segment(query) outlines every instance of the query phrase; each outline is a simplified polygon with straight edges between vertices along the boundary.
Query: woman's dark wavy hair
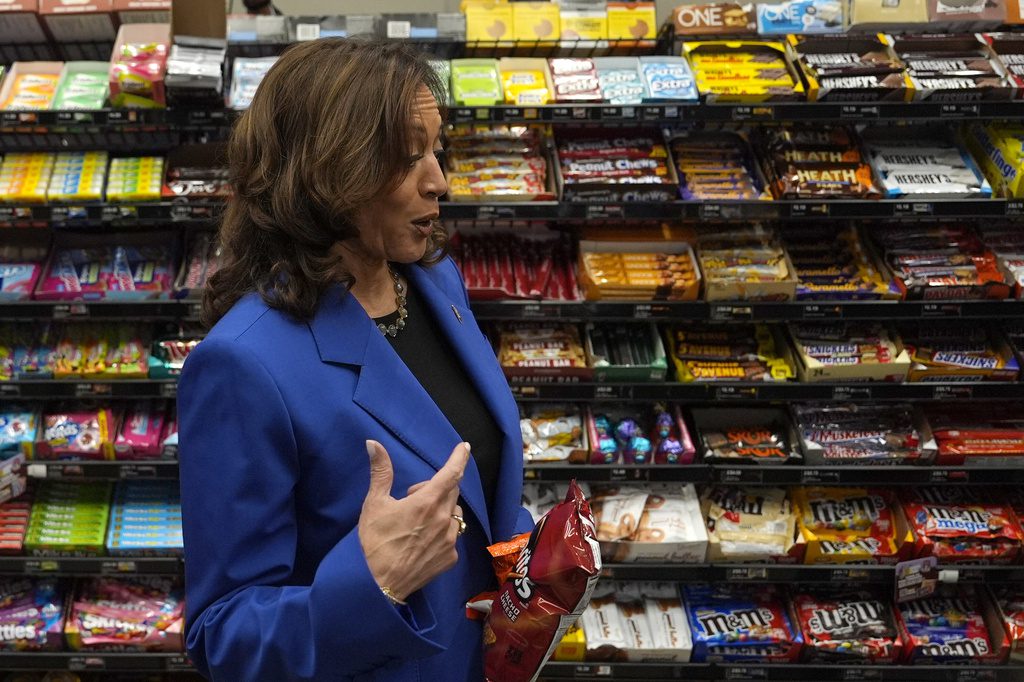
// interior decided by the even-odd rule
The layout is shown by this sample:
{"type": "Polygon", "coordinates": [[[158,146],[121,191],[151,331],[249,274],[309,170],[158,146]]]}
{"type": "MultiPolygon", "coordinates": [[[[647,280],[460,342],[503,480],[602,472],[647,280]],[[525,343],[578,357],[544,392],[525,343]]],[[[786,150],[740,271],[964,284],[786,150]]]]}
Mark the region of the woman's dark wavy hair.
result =
{"type": "MultiPolygon", "coordinates": [[[[219,233],[221,267],[210,279],[203,301],[202,322],[211,327],[244,295],[257,291],[267,304],[304,321],[312,318],[321,295],[334,282],[351,280],[330,248],[338,242],[358,236],[354,218],[360,208],[395,189],[406,176],[410,151],[423,146],[411,124],[417,93],[422,85],[432,90],[443,111],[444,86],[422,52],[399,42],[333,38],[301,43],[289,48],[268,72],[247,111],[235,123],[228,146],[228,163],[234,195],[228,202],[219,233]]],[[[438,262],[447,252],[447,233],[438,225],[427,246],[427,263],[438,262]]]]}

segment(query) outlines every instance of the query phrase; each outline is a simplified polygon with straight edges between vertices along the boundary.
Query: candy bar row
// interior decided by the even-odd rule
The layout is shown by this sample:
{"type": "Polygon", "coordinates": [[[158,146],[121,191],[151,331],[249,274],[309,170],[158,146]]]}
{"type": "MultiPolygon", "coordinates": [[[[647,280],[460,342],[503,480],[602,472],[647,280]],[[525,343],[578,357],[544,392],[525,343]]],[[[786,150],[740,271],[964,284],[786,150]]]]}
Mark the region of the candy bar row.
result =
{"type": "Polygon", "coordinates": [[[115,404],[105,407],[68,404],[33,410],[16,407],[6,407],[0,410],[0,458],[19,455],[30,460],[119,460],[123,461],[160,459],[176,449],[177,441],[177,424],[173,408],[161,401],[140,401],[126,408],[115,404]]]}
{"type": "Polygon", "coordinates": [[[915,382],[954,381],[1014,381],[1019,375],[1021,330],[1012,325],[1005,332],[993,326],[956,322],[936,321],[928,323],[904,323],[897,326],[864,322],[804,322],[785,325],[677,323],[661,328],[653,324],[615,325],[604,323],[586,323],[583,336],[576,325],[532,322],[500,323],[494,326],[493,340],[502,368],[510,382],[549,381],[646,382],[670,379],[670,364],[678,382],[744,381],[749,382],[774,382],[796,380],[807,383],[844,381],[915,382]]]}
{"type": "Polygon", "coordinates": [[[601,583],[576,626],[568,632],[554,652],[553,660],[570,661],[691,662],[858,664],[908,664],[912,665],[999,664],[1024,659],[1024,633],[1020,625],[1024,612],[1024,593],[1011,587],[991,591],[981,588],[944,589],[933,595],[898,603],[882,590],[825,587],[702,585],[677,586],[663,583],[601,583]]]}
{"type": "MultiPolygon", "coordinates": [[[[855,487],[795,487],[787,489],[766,487],[708,486],[699,491],[691,484],[594,484],[588,487],[603,558],[608,562],[700,564],[706,562],[751,562],[781,564],[860,564],[893,565],[914,558],[934,557],[940,564],[1018,564],[1022,558],[1024,535],[1019,516],[1024,501],[1018,488],[929,487],[892,489],[855,487]]],[[[536,517],[552,506],[565,485],[524,482],[524,506],[536,517]]]]}
{"type": "Polygon", "coordinates": [[[27,493],[0,504],[0,554],[39,556],[112,556],[116,557],[179,556],[183,549],[180,499],[177,481],[136,481],[80,483],[45,481],[31,487],[27,493]]]}
{"type": "Polygon", "coordinates": [[[646,406],[596,407],[545,403],[520,406],[520,423],[524,446],[524,460],[528,465],[549,462],[615,465],[686,465],[697,461],[725,465],[805,463],[810,466],[899,464],[954,466],[985,464],[1024,465],[1024,406],[1011,403],[960,405],[954,408],[940,403],[916,407],[908,404],[798,403],[786,408],[771,407],[741,408],[733,407],[684,409],[667,403],[646,406]]]}
{"type": "Polygon", "coordinates": [[[99,652],[110,651],[136,653],[155,652],[184,652],[184,593],[179,580],[153,577],[138,578],[89,578],[72,582],[52,579],[14,579],[0,582],[0,650],[22,652],[64,651],[99,652]]]}

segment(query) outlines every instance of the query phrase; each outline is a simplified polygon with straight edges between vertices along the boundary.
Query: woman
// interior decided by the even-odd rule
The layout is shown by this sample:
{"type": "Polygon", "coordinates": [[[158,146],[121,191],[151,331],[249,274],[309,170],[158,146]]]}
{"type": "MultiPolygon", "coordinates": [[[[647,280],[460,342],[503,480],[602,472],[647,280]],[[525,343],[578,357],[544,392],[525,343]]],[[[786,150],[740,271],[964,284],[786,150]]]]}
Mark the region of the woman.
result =
{"type": "Polygon", "coordinates": [[[222,268],[212,279],[204,301],[204,320],[214,327],[185,363],[178,393],[188,615],[188,649],[199,669],[216,680],[481,680],[481,625],[464,617],[466,599],[494,586],[486,545],[533,527],[521,505],[522,452],[517,409],[490,346],[473,319],[462,280],[452,260],[444,256],[445,233],[438,223],[438,199],[447,189],[437,156],[441,148],[443,89],[429,63],[413,49],[396,44],[330,39],[300,44],[287,51],[263,80],[249,110],[237,121],[228,150],[234,192],[221,227],[222,268]]]}

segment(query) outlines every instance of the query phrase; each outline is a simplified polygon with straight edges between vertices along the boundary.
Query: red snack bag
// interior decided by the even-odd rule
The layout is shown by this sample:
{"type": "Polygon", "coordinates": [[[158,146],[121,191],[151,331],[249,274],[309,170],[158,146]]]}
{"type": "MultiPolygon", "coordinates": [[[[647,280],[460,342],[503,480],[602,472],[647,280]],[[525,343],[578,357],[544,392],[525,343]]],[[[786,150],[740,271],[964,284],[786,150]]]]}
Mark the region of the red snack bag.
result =
{"type": "Polygon", "coordinates": [[[596,538],[596,529],[589,505],[575,481],[571,481],[565,500],[542,517],[530,535],[528,543],[519,556],[515,571],[520,577],[507,580],[502,584],[484,628],[485,677],[490,682],[532,682],[565,633],[578,618],[588,603],[601,571],[600,548],[596,538]]]}

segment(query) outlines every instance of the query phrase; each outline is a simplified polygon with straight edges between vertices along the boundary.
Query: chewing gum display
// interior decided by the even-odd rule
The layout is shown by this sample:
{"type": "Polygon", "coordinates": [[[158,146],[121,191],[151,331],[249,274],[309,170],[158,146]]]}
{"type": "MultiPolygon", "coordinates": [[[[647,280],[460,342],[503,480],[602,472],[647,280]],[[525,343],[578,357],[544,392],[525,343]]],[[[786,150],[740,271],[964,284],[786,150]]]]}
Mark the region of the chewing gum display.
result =
{"type": "Polygon", "coordinates": [[[151,42],[149,43],[126,43],[119,45],[120,50],[115,50],[110,69],[110,81],[111,103],[117,108],[155,108],[167,106],[163,81],[166,72],[168,47],[164,42],[151,42]]]}
{"type": "Polygon", "coordinates": [[[230,90],[228,98],[228,103],[231,108],[243,110],[249,107],[260,83],[277,59],[276,55],[272,57],[250,58],[238,57],[234,58],[232,66],[232,76],[230,90]]]}
{"type": "Polygon", "coordinates": [[[631,250],[643,248],[643,244],[635,244],[627,251],[613,251],[618,245],[605,245],[599,242],[584,242],[580,248],[580,277],[589,300],[686,300],[695,298],[699,287],[699,274],[693,252],[688,244],[673,244],[671,250],[647,252],[631,250]]]}
{"type": "Polygon", "coordinates": [[[595,413],[587,424],[591,451],[590,462],[597,464],[687,464],[692,462],[695,451],[688,431],[678,408],[656,404],[649,408],[641,410],[601,410],[595,413]]]}
{"type": "Polygon", "coordinates": [[[768,561],[785,556],[793,546],[796,529],[796,517],[786,491],[778,488],[746,488],[727,486],[710,486],[701,493],[701,506],[708,532],[712,556],[710,560],[739,561],[759,560],[768,561]]]}
{"type": "Polygon", "coordinates": [[[461,227],[457,238],[453,241],[454,255],[459,264],[471,300],[518,299],[539,299],[549,301],[574,301],[580,298],[576,281],[573,243],[570,235],[541,227],[515,224],[512,232],[499,232],[492,229],[474,230],[468,227],[461,227]]]}
{"type": "Polygon", "coordinates": [[[835,403],[796,405],[793,410],[801,437],[805,457],[808,465],[887,464],[926,464],[935,456],[934,445],[926,442],[917,427],[920,420],[913,407],[907,404],[885,404],[835,403]]]}
{"type": "Polygon", "coordinates": [[[22,153],[16,152],[4,155],[0,168],[0,198],[5,201],[12,202],[37,203],[46,201],[48,189],[56,158],[56,154],[44,152],[36,152],[22,153]]]}
{"type": "Polygon", "coordinates": [[[968,501],[943,503],[912,491],[903,491],[905,513],[914,533],[917,556],[937,556],[942,563],[968,562],[1005,564],[1013,562],[1019,555],[1024,535],[1014,512],[1008,505],[992,504],[968,501]]]}
{"type": "Polygon", "coordinates": [[[171,249],[158,243],[150,245],[135,245],[77,248],[56,248],[44,275],[40,280],[34,297],[41,300],[58,300],[77,299],[92,300],[107,299],[132,300],[168,297],[172,285],[171,249]]]}
{"type": "Polygon", "coordinates": [[[102,109],[106,102],[109,91],[108,73],[105,67],[101,69],[89,62],[83,62],[80,67],[75,61],[65,65],[65,73],[59,84],[51,107],[56,110],[95,110],[102,109]]]}
{"type": "Polygon", "coordinates": [[[794,76],[786,59],[785,47],[782,43],[750,41],[705,41],[701,42],[684,42],[682,49],[692,68],[698,90],[708,103],[779,101],[802,99],[803,87],[794,76]]]}
{"type": "Polygon", "coordinates": [[[895,283],[906,298],[915,300],[1006,298],[1010,291],[999,268],[995,255],[987,248],[973,228],[959,225],[922,225],[909,226],[890,226],[874,228],[868,233],[895,276],[895,283]]]}
{"type": "Polygon", "coordinates": [[[902,651],[902,644],[890,601],[877,589],[850,590],[831,587],[803,588],[791,597],[804,641],[804,661],[815,663],[847,663],[891,664],[897,661],[902,651]]]}
{"type": "Polygon", "coordinates": [[[796,299],[801,300],[865,300],[896,299],[900,297],[899,291],[890,281],[890,276],[876,267],[858,230],[852,226],[837,226],[821,223],[801,224],[786,225],[781,234],[785,250],[793,264],[798,281],[796,288],[796,299]]]}
{"type": "Polygon", "coordinates": [[[554,98],[556,102],[602,102],[602,93],[596,65],[592,59],[558,58],[552,58],[547,61],[554,90],[554,98]]]}
{"type": "Polygon", "coordinates": [[[503,91],[502,82],[499,76],[498,61],[494,59],[456,59],[451,61],[451,94],[456,104],[464,106],[489,106],[499,104],[503,99],[503,91]]]}
{"type": "Polygon", "coordinates": [[[25,538],[24,545],[27,553],[34,556],[102,556],[109,513],[111,487],[109,483],[70,483],[46,481],[35,487],[28,531],[25,538]]]}
{"type": "Polygon", "coordinates": [[[798,659],[803,643],[802,637],[791,621],[790,614],[780,590],[771,585],[752,587],[747,586],[686,584],[682,589],[694,644],[692,660],[696,662],[736,662],[767,663],[790,662],[798,659]]]}
{"type": "Polygon", "coordinates": [[[1011,349],[995,330],[963,323],[936,323],[925,325],[906,325],[902,330],[904,343],[911,357],[912,364],[909,376],[910,381],[940,381],[1015,380],[1019,372],[1019,365],[1011,349]]]}
{"type": "Polygon", "coordinates": [[[91,151],[89,152],[64,152],[57,154],[47,190],[47,199],[51,201],[69,201],[73,200],[90,201],[103,200],[108,157],[105,151],[91,151]]]}
{"type": "Polygon", "coordinates": [[[799,457],[796,443],[792,442],[791,431],[785,412],[772,408],[739,408],[711,410],[706,408],[694,408],[691,412],[700,436],[704,461],[731,464],[782,464],[799,457]]]}
{"type": "Polygon", "coordinates": [[[515,324],[510,323],[499,326],[498,359],[507,377],[564,376],[583,380],[592,376],[576,325],[548,325],[524,323],[515,324]]]}
{"type": "Polygon", "coordinates": [[[59,651],[63,647],[65,595],[64,587],[58,580],[51,578],[38,579],[25,577],[0,580],[0,651],[59,651]]]}
{"type": "Polygon", "coordinates": [[[547,161],[542,151],[542,130],[534,126],[468,124],[455,126],[449,134],[449,148],[445,156],[449,193],[454,201],[511,201],[555,198],[548,191],[547,161]]]}
{"type": "Polygon", "coordinates": [[[483,638],[485,678],[493,682],[527,682],[534,679],[565,633],[583,612],[598,581],[602,563],[590,507],[578,486],[572,481],[564,502],[556,506],[537,523],[516,565],[517,577],[503,582],[484,626],[483,638]]]}
{"type": "Polygon", "coordinates": [[[160,577],[138,577],[134,578],[94,578],[81,580],[77,587],[66,625],[66,638],[70,649],[76,651],[174,652],[183,651],[184,623],[184,604],[183,591],[176,579],[160,577]]]}
{"type": "Polygon", "coordinates": [[[158,201],[161,197],[163,176],[164,158],[157,156],[146,156],[142,157],[116,157],[111,159],[105,193],[107,201],[158,201]]]}
{"type": "Polygon", "coordinates": [[[686,382],[693,381],[777,381],[794,377],[793,369],[782,355],[772,329],[766,325],[712,325],[688,324],[669,327],[667,331],[670,352],[676,367],[678,380],[686,382]]]}
{"type": "Polygon", "coordinates": [[[59,77],[59,73],[23,73],[24,69],[29,63],[16,63],[12,67],[9,78],[13,78],[13,84],[9,86],[8,97],[0,106],[3,110],[41,110],[50,108],[54,98],[59,77]]]}
{"type": "Polygon", "coordinates": [[[985,662],[994,651],[992,640],[982,612],[982,606],[978,594],[967,588],[962,588],[948,596],[935,596],[897,604],[897,616],[906,649],[906,662],[913,664],[940,664],[985,662]]]}
{"type": "Polygon", "coordinates": [[[763,128],[757,138],[757,147],[774,195],[776,199],[862,199],[879,197],[879,192],[875,185],[872,170],[861,151],[859,142],[852,129],[844,126],[827,127],[802,125],[783,128],[763,128]]]}
{"type": "Polygon", "coordinates": [[[647,89],[640,75],[639,68],[639,60],[634,57],[600,57],[593,60],[596,67],[602,98],[611,105],[621,105],[642,104],[647,93],[647,89]]]}
{"type": "Polygon", "coordinates": [[[645,56],[639,58],[640,70],[646,89],[645,101],[654,102],[695,101],[699,100],[699,94],[695,85],[694,77],[686,60],[680,57],[660,56],[645,56]]]}
{"type": "Polygon", "coordinates": [[[904,538],[897,522],[898,503],[890,491],[867,488],[802,487],[793,490],[793,499],[798,509],[798,522],[808,544],[806,563],[895,563],[900,556],[900,549],[904,538]]]}
{"type": "Polygon", "coordinates": [[[945,465],[958,465],[1014,458],[1024,455],[1024,412],[1018,404],[981,404],[977,403],[946,405],[940,403],[925,406],[925,413],[938,446],[938,463],[945,465]]]}
{"type": "Polygon", "coordinates": [[[877,172],[888,197],[923,195],[957,198],[991,197],[992,188],[966,150],[944,130],[920,129],[910,136],[903,129],[898,133],[880,128],[864,130],[865,148],[873,166],[877,172]]]}
{"type": "Polygon", "coordinates": [[[798,360],[798,373],[801,381],[867,380],[897,382],[904,381],[910,366],[910,358],[904,350],[899,336],[880,323],[858,323],[854,322],[820,323],[809,322],[789,324],[789,330],[798,360]]]}
{"type": "Polygon", "coordinates": [[[911,95],[905,76],[905,66],[887,44],[875,37],[869,36],[816,38],[791,35],[787,37],[789,49],[808,82],[808,100],[837,102],[850,101],[862,102],[873,101],[906,101],[911,95]]]}
{"type": "Polygon", "coordinates": [[[520,428],[523,441],[523,457],[525,462],[566,461],[573,461],[576,453],[581,453],[586,449],[585,428],[582,411],[578,406],[560,405],[532,405],[520,404],[520,428]]]}
{"type": "Polygon", "coordinates": [[[739,134],[726,132],[693,132],[683,136],[673,137],[670,144],[680,182],[680,196],[685,200],[710,200],[714,201],[757,200],[770,198],[765,189],[748,143],[739,134]]]}
{"type": "Polygon", "coordinates": [[[518,106],[531,106],[544,105],[550,103],[553,97],[547,74],[547,65],[544,59],[530,58],[501,58],[498,63],[503,90],[505,103],[518,106]]]}

